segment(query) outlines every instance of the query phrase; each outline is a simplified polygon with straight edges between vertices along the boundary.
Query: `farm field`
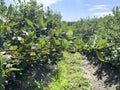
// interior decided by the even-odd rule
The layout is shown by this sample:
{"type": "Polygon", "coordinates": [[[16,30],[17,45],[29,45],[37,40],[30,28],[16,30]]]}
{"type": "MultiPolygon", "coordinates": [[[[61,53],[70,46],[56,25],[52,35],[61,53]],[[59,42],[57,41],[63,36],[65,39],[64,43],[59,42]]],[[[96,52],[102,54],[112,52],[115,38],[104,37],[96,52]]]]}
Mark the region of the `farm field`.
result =
{"type": "Polygon", "coordinates": [[[29,2],[18,0],[9,5],[5,4],[4,0],[0,0],[0,90],[120,90],[120,6],[113,7],[112,11],[111,9],[112,14],[107,15],[103,17],[83,18],[76,21],[71,22],[62,20],[62,14],[52,11],[48,6],[45,10],[42,4],[38,4],[36,0],[30,0],[29,2]]]}

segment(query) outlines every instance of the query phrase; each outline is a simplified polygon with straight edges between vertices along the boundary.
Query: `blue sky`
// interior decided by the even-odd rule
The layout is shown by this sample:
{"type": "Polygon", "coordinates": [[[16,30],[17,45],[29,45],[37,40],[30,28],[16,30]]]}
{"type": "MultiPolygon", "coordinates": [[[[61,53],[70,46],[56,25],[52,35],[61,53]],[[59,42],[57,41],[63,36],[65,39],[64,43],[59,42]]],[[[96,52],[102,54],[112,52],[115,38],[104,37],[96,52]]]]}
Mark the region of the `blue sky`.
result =
{"type": "MultiPolygon", "coordinates": [[[[38,3],[43,3],[44,7],[49,6],[52,10],[56,12],[60,12],[62,16],[62,20],[69,21],[76,21],[80,19],[81,18],[91,17],[96,16],[98,17],[103,16],[109,14],[111,14],[111,9],[115,6],[120,6],[120,0],[37,0],[38,3]]],[[[8,5],[11,1],[12,0],[10,0],[5,0],[8,5]]],[[[25,0],[28,1],[30,0],[25,0]]]]}

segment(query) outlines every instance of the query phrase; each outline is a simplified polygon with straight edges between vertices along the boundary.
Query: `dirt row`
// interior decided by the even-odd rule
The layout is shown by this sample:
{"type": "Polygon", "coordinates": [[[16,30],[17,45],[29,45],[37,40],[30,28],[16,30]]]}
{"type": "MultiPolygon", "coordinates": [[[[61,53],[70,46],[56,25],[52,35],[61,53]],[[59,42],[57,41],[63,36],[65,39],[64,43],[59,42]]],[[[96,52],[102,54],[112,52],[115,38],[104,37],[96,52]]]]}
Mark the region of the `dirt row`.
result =
{"type": "Polygon", "coordinates": [[[85,56],[83,56],[83,59],[82,68],[90,82],[92,87],[93,87],[93,90],[120,90],[120,70],[119,70],[116,68],[112,66],[108,63],[103,63],[93,57],[88,57],[88,58],[85,56]]]}

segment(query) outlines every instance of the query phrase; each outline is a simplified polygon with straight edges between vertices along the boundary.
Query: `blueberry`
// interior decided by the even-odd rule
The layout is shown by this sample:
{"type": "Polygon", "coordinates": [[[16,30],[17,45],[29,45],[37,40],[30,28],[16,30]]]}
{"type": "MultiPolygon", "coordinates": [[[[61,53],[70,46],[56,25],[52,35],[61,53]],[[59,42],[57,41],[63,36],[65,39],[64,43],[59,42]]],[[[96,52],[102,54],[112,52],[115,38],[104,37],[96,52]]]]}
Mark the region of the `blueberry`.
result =
{"type": "Polygon", "coordinates": [[[19,75],[23,75],[22,71],[21,73],[20,71],[19,75]]]}
{"type": "Polygon", "coordinates": [[[34,63],[37,63],[37,61],[34,61],[34,63]]]}
{"type": "Polygon", "coordinates": [[[34,67],[34,65],[32,64],[29,66],[34,67]]]}
{"type": "Polygon", "coordinates": [[[36,27],[36,31],[39,31],[41,29],[37,28],[36,27]]]}
{"type": "Polygon", "coordinates": [[[40,37],[40,33],[36,33],[36,37],[40,37]]]}
{"type": "Polygon", "coordinates": [[[5,85],[8,85],[8,80],[5,80],[4,84],[5,82],[5,85]]]}
{"type": "Polygon", "coordinates": [[[36,33],[40,33],[40,31],[38,30],[36,30],[36,33]]]}
{"type": "Polygon", "coordinates": [[[8,75],[10,81],[11,80],[15,80],[16,78],[16,74],[13,72],[12,72],[8,75]]]}
{"type": "Polygon", "coordinates": [[[2,47],[4,42],[3,38],[0,38],[0,47],[2,47]]]}
{"type": "Polygon", "coordinates": [[[25,38],[27,36],[25,35],[27,34],[23,33],[22,32],[21,37],[25,38]]]}
{"type": "Polygon", "coordinates": [[[19,62],[15,65],[19,66],[21,63],[22,62],[19,62]]]}
{"type": "Polygon", "coordinates": [[[38,27],[35,23],[34,26],[36,29],[38,27]]]}

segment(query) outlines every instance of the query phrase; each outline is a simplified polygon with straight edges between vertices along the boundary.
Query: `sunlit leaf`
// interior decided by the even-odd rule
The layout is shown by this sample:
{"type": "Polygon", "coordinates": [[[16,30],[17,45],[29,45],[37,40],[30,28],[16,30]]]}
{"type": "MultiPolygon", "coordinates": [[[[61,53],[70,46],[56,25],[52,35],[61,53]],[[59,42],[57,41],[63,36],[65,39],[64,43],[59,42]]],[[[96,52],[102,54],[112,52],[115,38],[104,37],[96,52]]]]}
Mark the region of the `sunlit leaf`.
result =
{"type": "Polygon", "coordinates": [[[107,39],[99,39],[99,40],[96,46],[97,49],[101,49],[106,45],[107,41],[107,39]]]}
{"type": "Polygon", "coordinates": [[[8,73],[12,71],[21,71],[23,69],[15,68],[8,68],[7,70],[6,68],[6,73],[8,73]]]}
{"type": "Polygon", "coordinates": [[[6,28],[6,30],[10,30],[11,29],[8,25],[6,28]]]}
{"type": "Polygon", "coordinates": [[[10,50],[15,50],[19,47],[17,46],[12,46],[11,45],[10,50]]]}
{"type": "Polygon", "coordinates": [[[2,55],[0,55],[0,69],[2,69],[2,62],[3,58],[2,60],[2,55]]]}
{"type": "Polygon", "coordinates": [[[33,27],[33,22],[30,20],[29,19],[25,19],[28,25],[32,27],[33,27]]]}
{"type": "Polygon", "coordinates": [[[37,54],[34,52],[30,52],[31,57],[32,56],[35,56],[37,54]]]}
{"type": "Polygon", "coordinates": [[[44,39],[39,39],[39,42],[37,48],[43,48],[41,47],[45,46],[46,42],[44,39]]]}
{"type": "Polygon", "coordinates": [[[99,60],[104,61],[104,58],[101,52],[96,51],[97,56],[99,60]]]}

